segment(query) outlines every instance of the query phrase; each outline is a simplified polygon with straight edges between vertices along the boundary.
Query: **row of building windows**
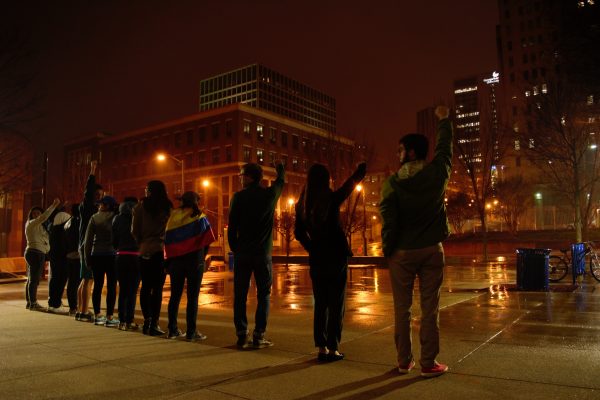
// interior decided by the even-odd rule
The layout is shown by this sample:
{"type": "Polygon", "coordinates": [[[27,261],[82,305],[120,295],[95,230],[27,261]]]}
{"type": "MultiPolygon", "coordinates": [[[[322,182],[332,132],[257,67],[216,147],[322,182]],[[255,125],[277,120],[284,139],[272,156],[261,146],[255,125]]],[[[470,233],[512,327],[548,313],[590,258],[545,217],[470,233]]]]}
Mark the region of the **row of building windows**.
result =
{"type": "Polygon", "coordinates": [[[222,133],[229,139],[233,136],[233,120],[226,120],[223,125],[219,122],[214,122],[209,125],[203,125],[196,128],[197,129],[190,128],[183,131],[177,131],[171,134],[154,135],[156,136],[144,140],[127,143],[120,143],[115,145],[112,150],[113,161],[126,159],[137,156],[147,156],[152,152],[162,148],[169,150],[172,146],[177,149],[207,142],[207,137],[213,141],[217,141],[222,133]]]}
{"type": "MultiPolygon", "coordinates": [[[[223,162],[229,162],[233,161],[233,155],[232,146],[225,146],[223,155],[222,149],[218,147],[207,150],[202,150],[196,153],[188,153],[184,155],[174,155],[178,158],[184,160],[184,169],[188,169],[200,167],[204,167],[210,165],[217,165],[223,162]]],[[[159,173],[160,171],[164,171],[164,167],[152,160],[147,162],[145,161],[138,163],[120,165],[113,168],[113,177],[116,179],[125,179],[143,175],[159,173]]],[[[173,170],[177,170],[181,167],[173,163],[173,170]]]]}

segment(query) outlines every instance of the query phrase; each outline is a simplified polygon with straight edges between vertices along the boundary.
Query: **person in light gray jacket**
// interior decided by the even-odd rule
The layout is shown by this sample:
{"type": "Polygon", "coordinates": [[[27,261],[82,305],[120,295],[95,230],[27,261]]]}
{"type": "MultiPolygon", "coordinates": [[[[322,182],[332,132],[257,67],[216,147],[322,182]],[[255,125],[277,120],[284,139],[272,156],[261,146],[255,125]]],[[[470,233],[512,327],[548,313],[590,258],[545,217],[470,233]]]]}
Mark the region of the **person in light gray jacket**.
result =
{"type": "Polygon", "coordinates": [[[119,320],[113,317],[116,299],[116,287],[117,283],[115,263],[115,254],[112,237],[112,222],[117,205],[116,200],[110,196],[105,196],[99,200],[99,211],[92,216],[87,227],[84,242],[84,248],[85,264],[92,269],[94,284],[92,295],[92,303],[94,311],[94,323],[97,325],[104,325],[108,327],[118,326],[119,320]],[[106,316],[101,316],[101,298],[105,275],[107,282],[106,311],[106,316]]]}
{"type": "Polygon", "coordinates": [[[41,207],[36,206],[31,209],[28,215],[28,219],[25,225],[25,233],[27,244],[24,256],[26,261],[27,273],[27,280],[25,293],[26,301],[26,308],[32,310],[39,310],[46,309],[37,302],[37,290],[43,271],[47,255],[50,249],[49,238],[49,234],[43,224],[51,215],[60,203],[60,199],[55,199],[51,206],[44,211],[41,207]]]}

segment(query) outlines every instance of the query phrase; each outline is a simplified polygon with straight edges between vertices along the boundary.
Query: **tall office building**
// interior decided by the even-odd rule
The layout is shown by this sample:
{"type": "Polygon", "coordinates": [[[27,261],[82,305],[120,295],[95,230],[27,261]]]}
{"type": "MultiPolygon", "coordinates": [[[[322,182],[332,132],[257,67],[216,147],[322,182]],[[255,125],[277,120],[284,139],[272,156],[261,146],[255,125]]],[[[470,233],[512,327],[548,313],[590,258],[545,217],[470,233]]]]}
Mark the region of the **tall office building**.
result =
{"type": "Polygon", "coordinates": [[[277,114],[329,132],[336,132],[336,103],[334,98],[260,64],[251,65],[205,79],[200,82],[200,111],[204,111],[225,106],[230,104],[241,103],[277,114]]]}
{"type": "Polygon", "coordinates": [[[527,175],[533,172],[531,166],[521,154],[524,146],[534,145],[527,138],[533,127],[532,110],[538,98],[545,95],[568,76],[572,77],[582,63],[584,53],[593,54],[595,49],[585,48],[572,37],[583,28],[595,25],[597,30],[600,19],[600,6],[596,0],[498,0],[500,22],[497,28],[497,43],[500,73],[503,77],[501,88],[501,101],[506,112],[504,124],[511,128],[514,132],[513,150],[510,168],[515,175],[527,175]]]}
{"type": "Polygon", "coordinates": [[[455,108],[454,113],[456,145],[463,151],[457,151],[457,158],[468,158],[467,162],[475,168],[479,169],[486,165],[492,169],[493,175],[497,175],[498,169],[503,167],[498,165],[499,160],[498,145],[497,141],[499,136],[498,107],[498,85],[500,81],[499,73],[494,71],[490,74],[472,76],[454,81],[454,98],[455,108]],[[492,157],[486,161],[486,157],[492,157]]]}

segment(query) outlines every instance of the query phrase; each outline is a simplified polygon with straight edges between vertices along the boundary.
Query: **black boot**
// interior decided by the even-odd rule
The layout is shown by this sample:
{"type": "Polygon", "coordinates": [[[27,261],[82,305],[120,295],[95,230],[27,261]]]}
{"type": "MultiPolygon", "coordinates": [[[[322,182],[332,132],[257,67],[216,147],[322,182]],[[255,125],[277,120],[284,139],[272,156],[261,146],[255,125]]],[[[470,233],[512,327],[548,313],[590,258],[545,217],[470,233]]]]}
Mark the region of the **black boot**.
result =
{"type": "Polygon", "coordinates": [[[144,335],[148,335],[150,330],[151,322],[151,318],[145,318],[144,321],[142,329],[142,331],[144,335]]]}

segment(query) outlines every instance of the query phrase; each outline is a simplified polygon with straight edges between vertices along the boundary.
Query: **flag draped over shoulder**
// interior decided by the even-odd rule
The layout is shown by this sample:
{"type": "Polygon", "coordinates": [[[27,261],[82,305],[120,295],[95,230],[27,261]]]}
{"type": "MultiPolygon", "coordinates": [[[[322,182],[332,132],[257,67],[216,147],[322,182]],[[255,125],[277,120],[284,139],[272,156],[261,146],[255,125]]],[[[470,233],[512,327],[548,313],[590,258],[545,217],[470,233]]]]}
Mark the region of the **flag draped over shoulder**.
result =
{"type": "Polygon", "coordinates": [[[204,213],[193,217],[191,216],[192,210],[177,208],[172,211],[166,227],[165,242],[165,258],[171,258],[183,255],[201,249],[215,241],[215,237],[209,222],[204,213]]]}

